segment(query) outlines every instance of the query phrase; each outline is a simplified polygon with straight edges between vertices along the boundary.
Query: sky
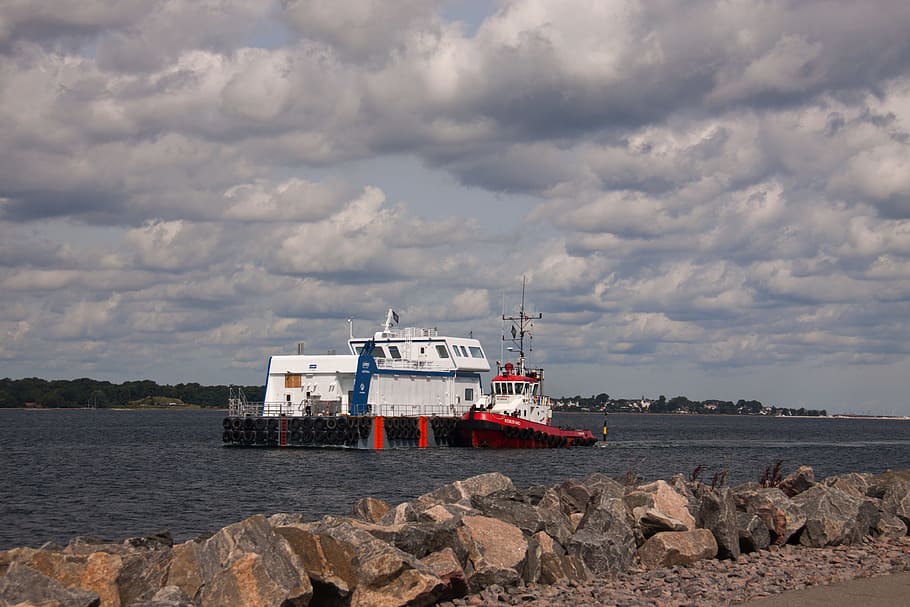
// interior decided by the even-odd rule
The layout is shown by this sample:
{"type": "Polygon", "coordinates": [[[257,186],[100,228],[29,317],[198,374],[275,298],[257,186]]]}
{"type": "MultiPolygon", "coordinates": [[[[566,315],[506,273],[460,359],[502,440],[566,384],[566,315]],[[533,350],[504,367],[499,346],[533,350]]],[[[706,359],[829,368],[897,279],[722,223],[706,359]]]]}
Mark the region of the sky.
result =
{"type": "Polygon", "coordinates": [[[0,376],[259,385],[271,353],[344,351],[350,317],[361,337],[375,331],[392,306],[405,326],[437,327],[442,334],[478,336],[493,361],[501,356],[501,314],[515,312],[526,279],[528,310],[544,315],[535,325],[531,362],[546,367],[546,390],[554,396],[582,395],[754,399],[769,405],[910,416],[910,3],[903,1],[536,0],[6,0],[0,4],[0,376]]]}

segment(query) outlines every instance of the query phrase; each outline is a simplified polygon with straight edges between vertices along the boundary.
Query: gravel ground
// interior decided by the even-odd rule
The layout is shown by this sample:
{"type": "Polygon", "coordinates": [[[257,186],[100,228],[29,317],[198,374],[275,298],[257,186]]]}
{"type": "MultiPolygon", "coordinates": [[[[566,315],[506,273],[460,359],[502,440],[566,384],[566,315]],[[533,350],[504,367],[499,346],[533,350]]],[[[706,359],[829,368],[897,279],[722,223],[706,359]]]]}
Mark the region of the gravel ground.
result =
{"type": "Polygon", "coordinates": [[[642,607],[716,607],[732,605],[753,599],[807,587],[910,570],[910,536],[891,540],[866,540],[863,544],[816,549],[787,545],[760,552],[743,555],[736,561],[704,560],[688,567],[676,567],[646,571],[639,569],[613,577],[590,580],[584,583],[547,586],[534,584],[513,588],[490,587],[478,594],[450,602],[441,603],[440,607],[475,605],[493,607],[520,605],[528,607],[584,607],[593,606],[642,607]]]}

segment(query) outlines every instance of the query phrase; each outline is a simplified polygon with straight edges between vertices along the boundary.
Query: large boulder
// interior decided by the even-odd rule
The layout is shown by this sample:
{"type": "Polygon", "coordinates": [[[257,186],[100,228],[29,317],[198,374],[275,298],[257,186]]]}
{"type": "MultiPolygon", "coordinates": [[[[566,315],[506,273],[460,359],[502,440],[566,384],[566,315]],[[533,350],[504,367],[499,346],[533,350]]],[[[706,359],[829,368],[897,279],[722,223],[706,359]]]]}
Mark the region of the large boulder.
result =
{"type": "Polygon", "coordinates": [[[545,531],[560,542],[566,542],[573,532],[571,520],[562,510],[559,496],[554,490],[550,489],[544,492],[533,506],[529,497],[517,491],[503,491],[473,498],[472,506],[483,515],[510,523],[518,527],[529,536],[541,531],[545,531]]]}
{"type": "Polygon", "coordinates": [[[574,480],[567,480],[554,488],[559,498],[561,507],[563,511],[567,516],[577,513],[584,513],[594,493],[591,487],[587,485],[574,480]]]}
{"type": "Polygon", "coordinates": [[[353,520],[347,521],[356,528],[366,531],[378,539],[389,543],[401,550],[419,559],[431,553],[439,551],[445,548],[450,548],[454,550],[460,562],[464,562],[467,556],[467,549],[462,545],[458,531],[461,524],[461,516],[441,520],[437,522],[414,522],[397,525],[386,525],[365,523],[361,521],[353,520]]]}
{"type": "Polygon", "coordinates": [[[313,604],[334,604],[340,602],[356,607],[389,607],[401,605],[430,605],[445,597],[448,586],[428,566],[409,554],[357,527],[350,520],[325,517],[319,524],[288,525],[276,528],[276,533],[284,538],[293,554],[299,558],[314,583],[313,604]]]}
{"type": "Polygon", "coordinates": [[[696,523],[697,527],[710,530],[714,536],[718,547],[718,558],[725,559],[737,559],[740,554],[740,539],[738,529],[735,499],[731,490],[725,487],[713,489],[702,485],[697,491],[695,502],[697,510],[696,523]]]}
{"type": "Polygon", "coordinates": [[[686,524],[671,517],[656,509],[643,506],[639,506],[632,509],[632,516],[645,539],[650,537],[659,532],[668,531],[684,531],[689,529],[686,524]]]}
{"type": "Polygon", "coordinates": [[[67,607],[100,607],[101,599],[97,593],[79,588],[68,587],[54,579],[18,562],[14,562],[9,565],[0,581],[0,605],[18,606],[67,607]]]}
{"type": "Polygon", "coordinates": [[[313,591],[308,575],[300,560],[283,538],[275,533],[264,516],[257,515],[226,527],[211,536],[175,545],[166,584],[176,586],[202,607],[241,605],[253,607],[304,607],[309,604],[313,591]]]}
{"type": "Polygon", "coordinates": [[[65,548],[49,547],[42,549],[21,548],[9,552],[9,557],[26,566],[69,587],[76,587],[97,593],[105,607],[119,607],[128,605],[138,599],[153,596],[164,584],[170,562],[171,549],[169,541],[146,538],[132,538],[121,543],[105,543],[77,538],[65,548]]]}
{"type": "Polygon", "coordinates": [[[352,513],[354,517],[367,522],[378,523],[385,514],[390,510],[390,506],[384,501],[370,497],[365,497],[355,501],[352,507],[352,513]]]}
{"type": "Polygon", "coordinates": [[[788,497],[793,497],[807,490],[816,484],[813,468],[808,466],[800,466],[799,468],[782,479],[778,486],[788,497]]]}
{"type": "Polygon", "coordinates": [[[684,524],[687,531],[695,528],[695,520],[688,508],[689,502],[686,496],[679,493],[667,481],[659,480],[639,486],[625,495],[625,503],[631,509],[638,507],[652,508],[684,524]]]}
{"type": "Polygon", "coordinates": [[[565,546],[569,555],[579,557],[591,571],[597,574],[619,573],[627,570],[633,562],[636,546],[630,514],[621,497],[612,497],[610,491],[603,491],[596,496],[579,524],[578,529],[565,546]]]}
{"type": "Polygon", "coordinates": [[[515,487],[509,477],[497,472],[479,475],[445,485],[419,497],[415,506],[419,510],[424,510],[434,505],[441,504],[461,504],[471,507],[472,499],[503,491],[514,491],[515,487]]]}
{"type": "Polygon", "coordinates": [[[848,474],[835,475],[827,477],[822,481],[824,485],[837,488],[841,490],[859,497],[863,497],[867,495],[873,475],[866,473],[846,473],[848,474]]]}
{"type": "Polygon", "coordinates": [[[466,595],[468,589],[466,576],[459,559],[451,548],[446,548],[440,551],[432,553],[421,559],[422,563],[428,567],[431,572],[442,580],[447,586],[446,596],[459,597],[466,595]]]}
{"type": "Polygon", "coordinates": [[[739,548],[741,553],[749,553],[767,549],[771,541],[770,531],[762,518],[755,514],[736,511],[736,515],[737,531],[739,543],[739,548]]]}
{"type": "Polygon", "coordinates": [[[463,543],[468,549],[468,556],[465,571],[471,591],[476,592],[493,584],[504,586],[515,585],[519,580],[528,549],[528,542],[520,529],[514,525],[497,519],[483,516],[465,516],[462,520],[462,526],[459,530],[463,543]]]}
{"type": "Polygon", "coordinates": [[[771,540],[775,545],[784,545],[805,523],[806,517],[801,508],[776,487],[739,490],[734,492],[737,509],[750,514],[755,514],[762,518],[772,535],[771,540]]]}
{"type": "Polygon", "coordinates": [[[697,529],[693,531],[673,532],[661,532],[648,539],[638,550],[638,555],[643,567],[650,569],[680,565],[688,565],[700,560],[716,557],[717,551],[717,544],[713,534],[709,530],[703,529],[697,529]]]}
{"type": "Polygon", "coordinates": [[[799,536],[799,540],[802,545],[813,547],[860,543],[865,536],[870,533],[879,521],[880,515],[873,500],[868,498],[860,498],[835,488],[822,485],[817,485],[793,497],[793,501],[801,508],[806,517],[805,526],[799,536]]]}
{"type": "Polygon", "coordinates": [[[618,481],[601,473],[591,472],[583,479],[582,483],[588,490],[592,497],[592,502],[595,497],[602,495],[613,498],[620,498],[625,494],[626,486],[618,481]]]}
{"type": "Polygon", "coordinates": [[[898,517],[910,527],[910,482],[898,474],[890,471],[878,476],[870,486],[868,492],[870,496],[881,499],[881,507],[884,512],[898,517]]]}

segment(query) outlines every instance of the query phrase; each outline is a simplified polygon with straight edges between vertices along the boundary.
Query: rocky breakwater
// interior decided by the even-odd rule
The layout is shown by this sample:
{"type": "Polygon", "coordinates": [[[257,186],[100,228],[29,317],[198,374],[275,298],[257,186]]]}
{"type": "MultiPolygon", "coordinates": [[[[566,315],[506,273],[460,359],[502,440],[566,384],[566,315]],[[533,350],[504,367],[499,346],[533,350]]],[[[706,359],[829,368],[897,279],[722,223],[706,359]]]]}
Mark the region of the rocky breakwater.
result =
{"type": "Polygon", "coordinates": [[[0,606],[115,607],[262,607],[524,604],[720,605],[787,589],[787,581],[821,582],[910,568],[910,471],[841,475],[816,481],[810,468],[800,468],[773,488],[752,484],[716,488],[678,476],[643,484],[626,484],[598,473],[552,486],[515,487],[509,478],[495,472],[461,480],[394,507],[367,497],[354,503],[351,516],[308,521],[296,514],[258,515],[187,542],[174,544],[167,534],[109,544],[77,538],[64,547],[20,548],[0,552],[0,606]],[[783,575],[784,584],[769,584],[773,571],[789,566],[797,568],[783,575]],[[814,565],[834,574],[811,573],[814,565]],[[831,552],[855,549],[863,554],[831,552]]]}

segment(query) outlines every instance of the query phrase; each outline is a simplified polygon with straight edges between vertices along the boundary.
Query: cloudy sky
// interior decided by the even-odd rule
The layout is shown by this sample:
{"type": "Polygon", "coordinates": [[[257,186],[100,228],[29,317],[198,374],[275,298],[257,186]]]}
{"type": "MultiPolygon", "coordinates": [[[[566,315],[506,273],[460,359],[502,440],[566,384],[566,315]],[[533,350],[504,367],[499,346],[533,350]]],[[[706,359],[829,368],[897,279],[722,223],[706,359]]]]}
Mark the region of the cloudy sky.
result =
{"type": "Polygon", "coordinates": [[[547,366],[548,391],[555,395],[670,396],[760,400],[769,405],[910,415],[910,4],[905,1],[571,0],[4,0],[0,5],[0,376],[247,384],[262,382],[268,354],[292,352],[300,340],[311,354],[343,348],[350,316],[359,335],[374,330],[390,306],[400,310],[402,323],[480,337],[492,359],[500,356],[500,314],[519,303],[522,276],[527,276],[529,305],[545,317],[535,328],[533,362],[547,366]]]}

